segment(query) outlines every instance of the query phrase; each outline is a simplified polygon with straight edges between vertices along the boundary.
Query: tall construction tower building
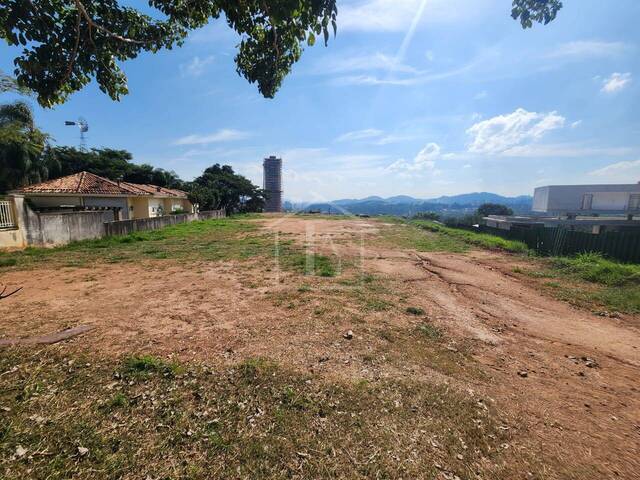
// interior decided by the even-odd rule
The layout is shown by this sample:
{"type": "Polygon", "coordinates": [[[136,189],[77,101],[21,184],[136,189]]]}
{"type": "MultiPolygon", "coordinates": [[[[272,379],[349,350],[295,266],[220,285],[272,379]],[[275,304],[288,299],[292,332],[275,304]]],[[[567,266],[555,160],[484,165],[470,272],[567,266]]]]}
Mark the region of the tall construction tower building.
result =
{"type": "Polygon", "coordinates": [[[268,196],[265,206],[265,212],[282,212],[282,159],[272,156],[269,157],[264,159],[263,166],[264,177],[263,182],[263,187],[268,196]]]}

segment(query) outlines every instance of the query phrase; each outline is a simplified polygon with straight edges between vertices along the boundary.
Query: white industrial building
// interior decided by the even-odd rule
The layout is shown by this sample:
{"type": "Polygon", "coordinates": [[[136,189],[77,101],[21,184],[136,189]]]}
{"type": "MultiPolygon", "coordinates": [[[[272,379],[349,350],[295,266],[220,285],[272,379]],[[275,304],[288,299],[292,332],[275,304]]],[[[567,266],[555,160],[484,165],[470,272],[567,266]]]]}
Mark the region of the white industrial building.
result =
{"type": "Polygon", "coordinates": [[[535,189],[532,207],[532,215],[524,216],[505,216],[491,215],[482,219],[487,227],[503,230],[509,230],[513,227],[527,228],[540,227],[550,228],[562,227],[574,230],[586,231],[596,234],[608,231],[637,231],[640,227],[640,183],[635,184],[583,185],[560,185],[539,187],[535,189]]]}
{"type": "Polygon", "coordinates": [[[640,214],[640,183],[634,184],[584,185],[561,185],[535,188],[532,210],[535,214],[562,215],[623,214],[629,215],[640,214]]]}

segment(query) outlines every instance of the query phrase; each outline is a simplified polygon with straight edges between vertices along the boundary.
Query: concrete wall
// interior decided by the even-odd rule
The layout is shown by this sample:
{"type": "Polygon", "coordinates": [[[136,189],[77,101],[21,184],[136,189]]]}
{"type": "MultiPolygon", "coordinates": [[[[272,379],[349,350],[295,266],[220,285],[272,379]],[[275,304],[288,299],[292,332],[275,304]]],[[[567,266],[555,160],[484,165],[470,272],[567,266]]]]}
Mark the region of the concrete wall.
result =
{"type": "Polygon", "coordinates": [[[113,220],[113,211],[98,211],[51,213],[37,212],[33,211],[23,197],[13,196],[18,231],[6,231],[0,238],[0,248],[14,248],[31,246],[44,247],[63,245],[75,241],[88,239],[101,238],[104,234],[104,222],[113,220]]]}
{"type": "Polygon", "coordinates": [[[26,245],[22,230],[19,227],[14,229],[6,229],[0,230],[0,249],[8,249],[6,250],[20,249],[26,247],[26,245]]]}
{"type": "Polygon", "coordinates": [[[15,196],[13,200],[15,205],[17,229],[5,230],[0,230],[0,249],[8,249],[23,248],[28,246],[45,247],[64,245],[76,241],[101,238],[105,236],[116,235],[123,235],[138,231],[144,231],[157,229],[170,225],[213,218],[222,218],[226,216],[224,210],[202,212],[191,214],[168,215],[160,217],[118,221],[114,221],[113,211],[78,211],[50,213],[33,211],[23,197],[15,196]]]}
{"type": "Polygon", "coordinates": [[[117,221],[105,223],[104,227],[106,236],[125,235],[139,231],[146,231],[159,229],[171,225],[214,218],[224,218],[226,215],[224,210],[218,210],[216,211],[208,211],[190,214],[167,215],[160,217],[122,221],[117,221]]]}
{"type": "Polygon", "coordinates": [[[76,241],[101,238],[104,234],[104,222],[113,219],[113,212],[103,211],[88,211],[84,212],[54,213],[36,213],[34,217],[35,223],[26,228],[28,245],[51,246],[64,245],[76,241]]]}

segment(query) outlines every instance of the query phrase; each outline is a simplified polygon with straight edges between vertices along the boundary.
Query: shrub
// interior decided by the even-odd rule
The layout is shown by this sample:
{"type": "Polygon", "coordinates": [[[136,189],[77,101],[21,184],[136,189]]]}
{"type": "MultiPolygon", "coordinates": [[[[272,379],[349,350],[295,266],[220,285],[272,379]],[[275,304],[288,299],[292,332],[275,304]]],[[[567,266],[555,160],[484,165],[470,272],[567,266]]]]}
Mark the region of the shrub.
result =
{"type": "Polygon", "coordinates": [[[422,308],[416,307],[408,307],[405,311],[409,314],[418,316],[426,314],[425,313],[425,312],[422,308]]]}
{"type": "Polygon", "coordinates": [[[554,259],[553,263],[556,268],[590,282],[611,286],[640,285],[640,265],[625,264],[607,259],[598,253],[583,253],[570,258],[564,257],[554,259]]]}

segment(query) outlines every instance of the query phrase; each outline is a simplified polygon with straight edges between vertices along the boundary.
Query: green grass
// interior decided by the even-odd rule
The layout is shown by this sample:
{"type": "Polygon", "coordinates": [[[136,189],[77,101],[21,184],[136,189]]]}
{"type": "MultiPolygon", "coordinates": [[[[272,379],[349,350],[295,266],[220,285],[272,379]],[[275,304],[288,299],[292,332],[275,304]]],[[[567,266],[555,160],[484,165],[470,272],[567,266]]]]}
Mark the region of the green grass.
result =
{"type": "Polygon", "coordinates": [[[439,340],[442,336],[442,331],[436,327],[432,325],[427,323],[423,323],[417,327],[418,332],[422,335],[429,339],[434,340],[439,340]]]}
{"type": "Polygon", "coordinates": [[[406,309],[406,313],[413,315],[420,316],[425,314],[425,312],[422,308],[416,307],[409,307],[406,309]]]}
{"type": "Polygon", "coordinates": [[[468,245],[459,239],[449,236],[441,235],[434,232],[429,232],[420,228],[412,222],[407,222],[401,219],[395,218],[386,219],[385,217],[384,222],[392,225],[385,227],[380,230],[380,234],[373,239],[373,243],[384,247],[413,249],[422,252],[447,252],[462,253],[468,250],[468,245]]]}
{"type": "Polygon", "coordinates": [[[124,367],[123,372],[126,375],[147,375],[153,373],[158,373],[167,376],[175,375],[180,372],[180,367],[175,363],[166,362],[162,359],[149,355],[144,355],[140,356],[132,356],[125,359],[123,363],[124,367]]]}
{"type": "Polygon", "coordinates": [[[594,303],[616,311],[631,313],[640,313],[640,265],[632,264],[626,264],[606,259],[602,255],[594,253],[586,253],[569,258],[565,257],[549,259],[550,271],[557,275],[571,279],[585,281],[593,284],[595,288],[584,289],[571,285],[557,284],[555,290],[560,297],[575,303],[594,303]]]}
{"type": "Polygon", "coordinates": [[[305,275],[314,275],[322,277],[334,277],[340,272],[340,267],[338,259],[334,256],[327,256],[314,253],[304,253],[292,248],[286,248],[281,250],[281,264],[296,271],[305,275]]]}
{"type": "Polygon", "coordinates": [[[157,361],[100,361],[77,358],[72,365],[52,350],[30,351],[26,349],[6,351],[0,358],[0,416],[0,477],[9,480],[27,478],[90,478],[98,480],[120,478],[204,479],[209,478],[247,478],[264,479],[287,478],[435,478],[438,474],[437,464],[464,480],[478,477],[507,480],[524,467],[521,453],[499,447],[510,440],[510,433],[499,428],[501,422],[494,408],[448,386],[407,380],[350,381],[326,380],[285,369],[266,359],[249,360],[226,369],[196,364],[185,365],[179,374],[168,376],[157,373],[157,361]],[[132,368],[148,372],[146,376],[130,375],[132,368]],[[14,459],[19,446],[27,453],[14,459]],[[79,455],[79,446],[89,451],[79,455]]]}
{"type": "Polygon", "coordinates": [[[553,281],[546,281],[543,285],[551,290],[556,297],[579,306],[600,306],[620,312],[633,313],[640,313],[640,265],[634,264],[626,264],[608,259],[597,253],[586,253],[570,257],[560,257],[544,259],[540,259],[540,265],[533,269],[514,268],[513,272],[540,279],[553,279],[553,281]]]}
{"type": "Polygon", "coordinates": [[[13,257],[9,256],[0,256],[0,267],[9,267],[17,265],[17,259],[13,257]]]}
{"type": "MultiPolygon", "coordinates": [[[[243,215],[224,219],[215,219],[175,225],[152,231],[138,232],[128,235],[78,242],[57,248],[29,248],[20,252],[0,253],[0,269],[5,268],[21,269],[37,267],[88,267],[101,263],[139,262],[145,260],[215,261],[234,260],[244,260],[260,257],[275,259],[276,251],[276,242],[274,233],[260,231],[260,223],[251,221],[255,216],[243,215]]],[[[317,254],[307,254],[290,240],[279,239],[277,246],[280,264],[283,268],[310,275],[333,277],[340,273],[341,265],[337,257],[317,254]]]]}
{"type": "Polygon", "coordinates": [[[420,220],[410,222],[425,230],[435,233],[463,242],[463,243],[489,249],[496,249],[516,253],[524,253],[528,252],[528,247],[522,242],[513,240],[509,240],[493,235],[454,228],[444,226],[430,221],[420,220]]]}
{"type": "MultiPolygon", "coordinates": [[[[67,266],[88,266],[103,262],[109,263],[136,262],[147,259],[205,260],[210,261],[237,259],[241,260],[263,255],[273,255],[274,247],[274,235],[259,231],[259,224],[244,216],[200,221],[175,225],[152,231],[138,232],[128,235],[76,242],[59,248],[28,248],[22,251],[0,253],[0,268],[24,268],[48,266],[52,267],[67,266]]],[[[281,242],[281,246],[286,247],[291,242],[281,242]]]]}
{"type": "Polygon", "coordinates": [[[437,252],[441,251],[457,253],[465,253],[471,245],[489,249],[496,249],[516,253],[524,253],[529,251],[523,242],[507,240],[497,236],[448,227],[430,221],[422,220],[407,221],[396,219],[387,223],[393,223],[391,227],[383,229],[379,238],[376,242],[395,247],[408,248],[426,252],[437,252]]]}
{"type": "Polygon", "coordinates": [[[597,253],[584,253],[570,258],[564,257],[552,259],[553,268],[563,273],[591,282],[612,287],[629,286],[633,286],[640,287],[640,265],[634,264],[626,264],[610,260],[597,253]]]}

